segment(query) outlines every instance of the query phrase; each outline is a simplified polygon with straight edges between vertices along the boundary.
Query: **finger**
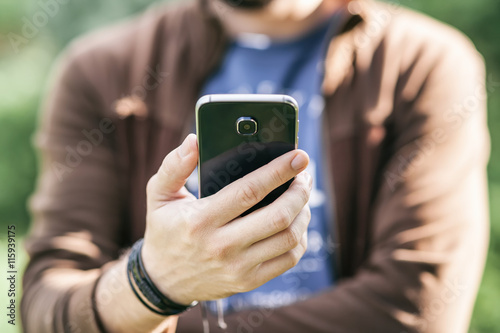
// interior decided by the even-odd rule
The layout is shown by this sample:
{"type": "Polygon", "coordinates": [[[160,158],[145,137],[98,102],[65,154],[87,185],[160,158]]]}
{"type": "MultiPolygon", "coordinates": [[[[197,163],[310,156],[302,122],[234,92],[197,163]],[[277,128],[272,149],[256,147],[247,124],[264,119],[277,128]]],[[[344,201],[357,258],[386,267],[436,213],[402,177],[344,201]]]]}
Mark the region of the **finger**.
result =
{"type": "Polygon", "coordinates": [[[302,238],[298,246],[279,256],[262,263],[257,269],[256,276],[256,282],[259,286],[264,283],[284,273],[295,266],[303,256],[307,248],[307,233],[305,233],[302,238]]]}
{"type": "Polygon", "coordinates": [[[310,220],[310,210],[308,206],[305,206],[300,212],[289,227],[274,235],[261,241],[256,243],[249,247],[246,253],[246,257],[250,265],[257,265],[277,257],[299,246],[302,239],[307,234],[307,230],[310,220]]]}
{"type": "Polygon", "coordinates": [[[230,184],[214,195],[203,199],[209,201],[209,204],[204,205],[207,209],[206,213],[214,216],[218,216],[217,223],[223,225],[239,216],[244,212],[258,203],[268,194],[273,190],[294,177],[305,169],[309,162],[309,157],[303,150],[294,150],[277,158],[272,161],[242,178],[230,184]]]}
{"type": "Polygon", "coordinates": [[[196,167],[198,159],[198,149],[195,134],[189,134],[181,145],[166,156],[161,165],[157,173],[153,176],[148,184],[148,198],[160,200],[167,199],[183,188],[188,178],[196,167]]]}
{"type": "Polygon", "coordinates": [[[308,202],[312,188],[312,179],[310,175],[304,171],[296,177],[289,189],[278,198],[271,204],[252,213],[246,216],[235,220],[225,226],[225,232],[233,238],[239,244],[243,247],[247,247],[255,243],[274,235],[283,230],[287,229],[308,202]]]}

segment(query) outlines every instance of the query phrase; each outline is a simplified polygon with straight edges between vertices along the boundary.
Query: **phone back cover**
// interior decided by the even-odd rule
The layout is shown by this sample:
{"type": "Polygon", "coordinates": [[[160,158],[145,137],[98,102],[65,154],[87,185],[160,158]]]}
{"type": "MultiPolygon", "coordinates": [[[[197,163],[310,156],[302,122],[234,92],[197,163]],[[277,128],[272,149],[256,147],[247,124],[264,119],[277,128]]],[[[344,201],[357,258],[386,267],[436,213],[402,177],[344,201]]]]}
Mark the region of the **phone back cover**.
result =
{"type": "MultiPolygon", "coordinates": [[[[200,190],[200,197],[210,196],[229,184],[271,161],[281,155],[296,148],[297,140],[297,110],[289,104],[276,102],[215,102],[201,105],[198,111],[197,120],[197,129],[200,154],[199,168],[200,190]],[[252,117],[257,123],[257,133],[251,136],[238,134],[236,122],[241,117],[252,117]]],[[[272,192],[257,205],[245,213],[246,214],[272,202],[288,188],[292,179],[272,192]]]]}

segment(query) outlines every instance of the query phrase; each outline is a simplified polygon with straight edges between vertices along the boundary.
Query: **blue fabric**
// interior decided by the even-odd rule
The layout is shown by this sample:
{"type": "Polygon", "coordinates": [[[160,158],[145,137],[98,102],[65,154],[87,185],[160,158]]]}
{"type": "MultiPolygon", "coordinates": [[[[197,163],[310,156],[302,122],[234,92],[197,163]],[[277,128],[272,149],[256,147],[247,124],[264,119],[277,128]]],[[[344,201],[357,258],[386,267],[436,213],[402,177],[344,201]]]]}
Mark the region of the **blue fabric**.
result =
{"type": "MultiPolygon", "coordinates": [[[[231,296],[223,301],[225,310],[230,312],[257,307],[279,307],[307,298],[314,294],[334,285],[331,251],[327,250],[332,231],[329,227],[332,216],[328,213],[327,200],[323,186],[321,153],[322,147],[320,125],[324,104],[321,92],[321,85],[323,74],[324,45],[330,22],[325,22],[309,33],[295,40],[273,44],[263,36],[250,36],[234,41],[229,47],[220,68],[208,79],[202,94],[253,93],[289,94],[299,102],[299,147],[309,154],[311,161],[308,171],[313,177],[314,187],[310,202],[312,216],[308,232],[308,250],[297,266],[253,291],[231,296]]],[[[193,193],[197,192],[196,179],[190,179],[187,186],[193,193]]],[[[209,307],[215,311],[215,301],[209,307]]]]}

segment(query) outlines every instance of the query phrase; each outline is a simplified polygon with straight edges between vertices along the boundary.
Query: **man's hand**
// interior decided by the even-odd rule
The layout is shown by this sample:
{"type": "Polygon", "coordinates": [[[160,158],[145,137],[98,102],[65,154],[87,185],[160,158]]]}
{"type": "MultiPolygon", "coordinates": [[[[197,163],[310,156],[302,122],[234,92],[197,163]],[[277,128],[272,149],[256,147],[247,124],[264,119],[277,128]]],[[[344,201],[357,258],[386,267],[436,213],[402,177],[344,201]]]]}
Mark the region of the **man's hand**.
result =
{"type": "Polygon", "coordinates": [[[308,155],[299,149],[288,153],[227,186],[212,196],[197,200],[184,186],[187,179],[197,165],[198,151],[195,135],[189,135],[180,147],[170,153],[164,160],[157,174],[152,177],[147,186],[147,224],[142,254],[146,270],[159,289],[172,300],[182,304],[189,304],[193,301],[217,299],[254,289],[296,265],[307,248],[307,227],[310,220],[310,211],[307,205],[312,185],[312,178],[304,171],[308,163],[308,155]],[[295,176],[297,176],[288,190],[271,204],[243,217],[239,216],[259,202],[273,190],[295,176]]]}

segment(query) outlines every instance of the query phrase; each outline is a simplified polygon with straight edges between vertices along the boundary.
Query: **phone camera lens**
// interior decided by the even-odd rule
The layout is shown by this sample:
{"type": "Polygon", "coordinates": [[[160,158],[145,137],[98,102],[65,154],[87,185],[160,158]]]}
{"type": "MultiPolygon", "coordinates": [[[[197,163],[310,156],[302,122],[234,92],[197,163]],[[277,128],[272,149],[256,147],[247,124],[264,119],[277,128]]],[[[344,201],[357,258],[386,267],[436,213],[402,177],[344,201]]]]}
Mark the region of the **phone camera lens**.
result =
{"type": "Polygon", "coordinates": [[[241,117],[237,120],[236,124],[238,134],[248,136],[255,135],[257,132],[257,123],[253,118],[249,117],[241,117]]]}

